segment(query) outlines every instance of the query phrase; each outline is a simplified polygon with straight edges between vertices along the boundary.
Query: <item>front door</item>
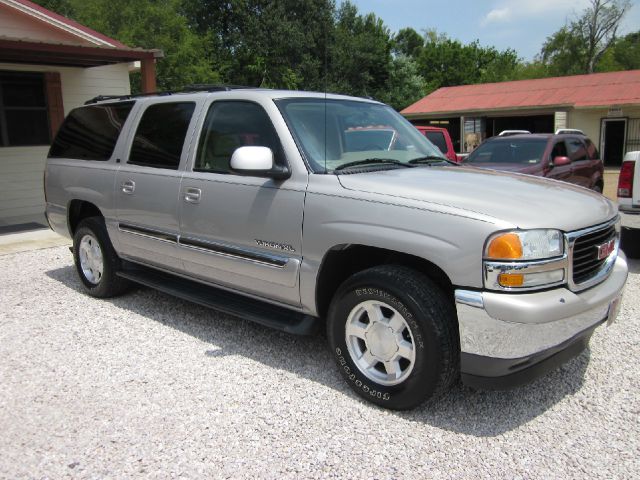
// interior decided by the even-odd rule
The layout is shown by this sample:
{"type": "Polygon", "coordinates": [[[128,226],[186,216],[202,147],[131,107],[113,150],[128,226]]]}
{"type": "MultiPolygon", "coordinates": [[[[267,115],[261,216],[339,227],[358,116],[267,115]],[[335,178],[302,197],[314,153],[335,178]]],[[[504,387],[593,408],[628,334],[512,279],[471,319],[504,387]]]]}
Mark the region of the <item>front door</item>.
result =
{"type": "Polygon", "coordinates": [[[117,231],[121,255],[130,259],[174,270],[182,269],[177,244],[179,232],[178,203],[182,173],[179,169],[181,158],[186,159],[185,141],[195,106],[193,102],[154,103],[144,110],[127,156],[117,173],[115,187],[117,231]]]}
{"type": "Polygon", "coordinates": [[[602,158],[605,166],[621,166],[624,153],[627,119],[603,119],[601,128],[602,132],[601,141],[601,146],[602,158]]]}
{"type": "Polygon", "coordinates": [[[218,285],[256,295],[264,295],[292,305],[300,304],[298,277],[301,261],[303,211],[307,178],[282,180],[238,175],[230,169],[230,157],[239,146],[268,146],[273,152],[276,163],[286,164],[282,147],[275,130],[265,110],[256,103],[244,101],[221,100],[215,102],[209,107],[197,145],[194,159],[182,178],[180,202],[180,249],[185,269],[188,274],[218,285]]]}
{"type": "Polygon", "coordinates": [[[554,145],[552,151],[549,165],[552,166],[547,175],[550,178],[570,182],[572,168],[571,164],[555,166],[553,162],[556,157],[570,157],[564,140],[558,140],[554,145]]]}

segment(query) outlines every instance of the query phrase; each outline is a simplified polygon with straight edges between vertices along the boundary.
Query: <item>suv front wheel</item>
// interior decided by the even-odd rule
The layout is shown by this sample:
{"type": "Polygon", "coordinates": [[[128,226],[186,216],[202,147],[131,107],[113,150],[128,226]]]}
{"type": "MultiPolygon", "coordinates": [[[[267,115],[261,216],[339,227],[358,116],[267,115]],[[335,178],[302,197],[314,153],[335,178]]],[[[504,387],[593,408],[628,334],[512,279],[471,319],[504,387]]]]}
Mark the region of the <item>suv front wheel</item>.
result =
{"type": "Polygon", "coordinates": [[[384,407],[398,410],[412,408],[448,388],[458,376],[459,358],[455,313],[444,292],[426,276],[403,266],[387,265],[372,268],[355,274],[340,287],[331,304],[327,324],[328,340],[341,374],[353,390],[365,399],[384,407]]]}

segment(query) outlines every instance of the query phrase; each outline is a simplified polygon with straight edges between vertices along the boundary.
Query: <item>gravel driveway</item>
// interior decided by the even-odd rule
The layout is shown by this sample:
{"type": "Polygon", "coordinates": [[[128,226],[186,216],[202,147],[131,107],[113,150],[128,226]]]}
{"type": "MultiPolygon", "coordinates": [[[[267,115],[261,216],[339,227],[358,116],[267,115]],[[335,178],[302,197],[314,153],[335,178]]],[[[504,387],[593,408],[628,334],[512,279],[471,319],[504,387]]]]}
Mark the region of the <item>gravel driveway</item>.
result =
{"type": "Polygon", "coordinates": [[[0,256],[0,478],[227,478],[335,477],[340,478],[638,478],[640,469],[640,261],[634,263],[618,323],[597,330],[587,351],[560,369],[526,387],[506,392],[477,392],[459,385],[443,398],[408,413],[389,412],[361,402],[338,375],[323,338],[301,338],[274,331],[146,289],[106,301],[93,299],[81,293],[68,248],[50,249],[0,256]]]}

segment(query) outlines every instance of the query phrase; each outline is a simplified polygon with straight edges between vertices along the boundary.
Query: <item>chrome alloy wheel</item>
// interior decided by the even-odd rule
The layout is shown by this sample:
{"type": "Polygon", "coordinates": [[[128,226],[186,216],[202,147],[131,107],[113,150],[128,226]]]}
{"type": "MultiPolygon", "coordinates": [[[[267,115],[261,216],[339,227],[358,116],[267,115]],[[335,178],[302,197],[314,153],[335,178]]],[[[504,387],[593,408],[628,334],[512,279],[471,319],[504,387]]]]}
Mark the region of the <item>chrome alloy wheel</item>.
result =
{"type": "Polygon", "coordinates": [[[348,351],[353,361],[360,371],[369,379],[379,384],[389,386],[396,385],[404,381],[410,374],[415,364],[415,345],[411,331],[406,320],[397,310],[385,303],[374,300],[369,300],[356,305],[349,314],[345,327],[345,339],[348,351]]]}
{"type": "Polygon", "coordinates": [[[104,262],[102,250],[97,240],[94,236],[88,234],[83,236],[80,242],[78,254],[81,269],[87,281],[93,284],[98,284],[102,278],[104,267],[104,262]]]}

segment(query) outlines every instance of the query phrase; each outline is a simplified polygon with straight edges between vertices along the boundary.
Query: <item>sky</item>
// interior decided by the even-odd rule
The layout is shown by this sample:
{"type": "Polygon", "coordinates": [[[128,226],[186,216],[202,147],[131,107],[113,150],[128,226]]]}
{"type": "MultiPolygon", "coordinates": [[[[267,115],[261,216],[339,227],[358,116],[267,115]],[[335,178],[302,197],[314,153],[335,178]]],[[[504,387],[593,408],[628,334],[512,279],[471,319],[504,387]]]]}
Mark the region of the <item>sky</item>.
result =
{"type": "MultiPolygon", "coordinates": [[[[445,33],[450,37],[468,43],[478,39],[483,46],[493,46],[501,50],[513,48],[521,58],[530,61],[540,50],[546,38],[564,25],[567,20],[572,20],[589,5],[589,0],[412,0],[352,0],[362,14],[372,12],[382,19],[388,28],[393,32],[405,27],[411,27],[420,33],[427,29],[435,28],[439,33],[445,33]]],[[[640,0],[632,0],[632,7],[624,19],[621,30],[622,34],[640,30],[640,0]]]]}

